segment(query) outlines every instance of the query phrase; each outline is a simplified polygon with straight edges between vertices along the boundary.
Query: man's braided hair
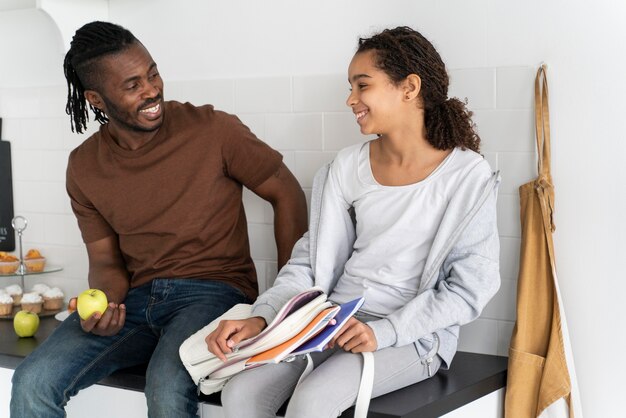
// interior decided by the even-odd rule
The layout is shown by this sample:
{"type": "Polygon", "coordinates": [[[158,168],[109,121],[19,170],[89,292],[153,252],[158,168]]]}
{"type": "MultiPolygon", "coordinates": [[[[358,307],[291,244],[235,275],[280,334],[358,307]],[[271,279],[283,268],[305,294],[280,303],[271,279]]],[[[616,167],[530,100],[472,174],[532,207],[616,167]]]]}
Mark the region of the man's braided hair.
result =
{"type": "MultiPolygon", "coordinates": [[[[82,133],[86,130],[89,117],[86,99],[84,95],[85,90],[98,89],[101,75],[98,70],[97,65],[98,59],[103,56],[120,52],[127,48],[134,43],[138,41],[130,31],[118,25],[106,22],[95,21],[87,24],[77,30],[72,40],[70,49],[67,53],[64,60],[64,72],[68,87],[66,113],[70,116],[72,132],[82,133]]],[[[102,124],[107,122],[108,118],[101,110],[89,105],[95,116],[95,120],[102,124]]]]}

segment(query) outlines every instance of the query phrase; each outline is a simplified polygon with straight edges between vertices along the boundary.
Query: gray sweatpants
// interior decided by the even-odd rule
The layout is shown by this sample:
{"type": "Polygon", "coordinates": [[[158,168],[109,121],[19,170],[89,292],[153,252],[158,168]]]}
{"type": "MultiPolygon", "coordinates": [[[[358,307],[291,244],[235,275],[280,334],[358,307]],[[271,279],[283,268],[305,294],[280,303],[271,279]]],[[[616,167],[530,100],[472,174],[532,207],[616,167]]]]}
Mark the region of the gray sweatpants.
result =
{"type": "MultiPolygon", "coordinates": [[[[226,418],[236,418],[275,417],[280,406],[291,396],[286,415],[287,418],[314,418],[337,417],[356,402],[363,364],[362,354],[354,354],[336,348],[311,355],[315,368],[301,383],[294,392],[298,380],[306,365],[306,360],[300,358],[292,362],[266,365],[237,374],[228,383],[222,391],[222,403],[226,418]]],[[[414,345],[410,344],[402,347],[390,347],[374,352],[374,381],[372,397],[376,397],[418,382],[428,378],[428,368],[420,358],[414,345]]],[[[442,363],[440,357],[436,354],[430,366],[432,376],[436,373],[442,363]]]]}

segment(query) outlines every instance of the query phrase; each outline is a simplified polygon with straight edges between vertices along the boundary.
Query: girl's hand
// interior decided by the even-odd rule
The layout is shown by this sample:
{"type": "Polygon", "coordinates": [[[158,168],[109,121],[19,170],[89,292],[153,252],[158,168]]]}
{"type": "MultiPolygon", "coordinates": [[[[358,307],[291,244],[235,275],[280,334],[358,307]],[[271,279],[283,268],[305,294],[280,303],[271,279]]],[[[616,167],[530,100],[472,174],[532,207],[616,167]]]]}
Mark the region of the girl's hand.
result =
{"type": "Polygon", "coordinates": [[[329,348],[333,348],[336,344],[344,350],[354,353],[367,352],[372,352],[376,350],[377,346],[377,341],[373,331],[368,325],[352,317],[346,323],[328,344],[329,348]]]}
{"type": "Polygon", "coordinates": [[[225,354],[231,353],[233,347],[241,341],[245,339],[251,338],[259,334],[267,325],[265,320],[261,317],[253,317],[242,320],[222,320],[214,331],[205,338],[207,345],[209,351],[214,354],[223,361],[227,361],[225,354]]]}

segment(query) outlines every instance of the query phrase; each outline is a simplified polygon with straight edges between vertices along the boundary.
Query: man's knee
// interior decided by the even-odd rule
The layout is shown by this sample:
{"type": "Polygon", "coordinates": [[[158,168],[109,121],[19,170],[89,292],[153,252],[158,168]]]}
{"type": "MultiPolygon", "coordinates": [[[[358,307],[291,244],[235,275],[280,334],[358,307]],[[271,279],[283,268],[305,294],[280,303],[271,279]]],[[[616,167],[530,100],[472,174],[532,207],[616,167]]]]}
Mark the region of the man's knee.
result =
{"type": "Polygon", "coordinates": [[[34,362],[26,358],[15,370],[12,379],[12,390],[13,396],[18,395],[30,396],[36,394],[47,394],[50,392],[54,391],[54,380],[53,376],[48,376],[45,372],[46,368],[41,368],[34,362]]]}
{"type": "Polygon", "coordinates": [[[146,381],[145,394],[149,404],[172,403],[180,402],[180,399],[189,398],[193,395],[195,395],[188,385],[184,385],[177,381],[169,379],[165,376],[162,376],[163,379],[157,378],[151,378],[146,381]]]}
{"type": "Polygon", "coordinates": [[[29,362],[27,358],[16,369],[12,378],[11,400],[10,402],[11,416],[20,417],[55,416],[63,416],[63,408],[67,401],[63,390],[53,376],[46,374],[45,368],[41,369],[33,362],[29,362]]]}
{"type": "Polygon", "coordinates": [[[188,375],[183,375],[176,372],[174,376],[170,375],[154,375],[154,373],[148,377],[146,382],[145,393],[150,417],[194,416],[197,414],[198,400],[196,389],[188,375]]]}

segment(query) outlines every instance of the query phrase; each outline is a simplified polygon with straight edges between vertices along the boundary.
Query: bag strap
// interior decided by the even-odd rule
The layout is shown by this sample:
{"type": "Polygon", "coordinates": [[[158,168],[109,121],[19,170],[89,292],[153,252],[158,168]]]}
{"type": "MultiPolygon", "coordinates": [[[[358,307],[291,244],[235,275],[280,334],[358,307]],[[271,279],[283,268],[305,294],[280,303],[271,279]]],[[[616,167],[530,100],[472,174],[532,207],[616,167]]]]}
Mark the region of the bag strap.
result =
{"type": "Polygon", "coordinates": [[[361,352],[364,362],[360,384],[356,402],[354,418],[366,418],[372,393],[374,376],[374,357],[372,352],[361,352]]]}
{"type": "Polygon", "coordinates": [[[549,112],[548,96],[547,73],[547,66],[543,63],[537,71],[535,82],[535,120],[536,136],[538,155],[538,174],[540,178],[548,179],[550,175],[550,135],[549,112]]]}
{"type": "MultiPolygon", "coordinates": [[[[367,418],[367,415],[373,387],[374,375],[374,357],[372,352],[361,352],[364,361],[361,378],[355,406],[354,418],[367,418]]],[[[296,389],[306,377],[312,372],[314,365],[310,354],[306,354],[306,358],[307,364],[296,385],[296,389]]]]}

